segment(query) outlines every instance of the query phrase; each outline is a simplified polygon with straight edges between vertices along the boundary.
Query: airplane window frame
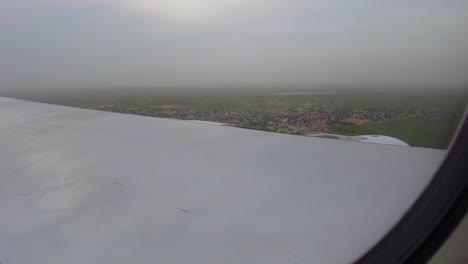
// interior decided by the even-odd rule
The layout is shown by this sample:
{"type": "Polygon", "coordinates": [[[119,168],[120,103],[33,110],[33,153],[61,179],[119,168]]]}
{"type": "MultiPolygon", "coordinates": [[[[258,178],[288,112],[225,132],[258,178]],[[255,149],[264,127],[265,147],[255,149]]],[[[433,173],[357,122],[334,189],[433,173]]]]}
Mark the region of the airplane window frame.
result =
{"type": "Polygon", "coordinates": [[[374,263],[427,263],[441,247],[465,216],[468,209],[468,116],[467,109],[455,137],[442,164],[425,190],[403,217],[385,237],[355,263],[359,264],[374,263]]]}

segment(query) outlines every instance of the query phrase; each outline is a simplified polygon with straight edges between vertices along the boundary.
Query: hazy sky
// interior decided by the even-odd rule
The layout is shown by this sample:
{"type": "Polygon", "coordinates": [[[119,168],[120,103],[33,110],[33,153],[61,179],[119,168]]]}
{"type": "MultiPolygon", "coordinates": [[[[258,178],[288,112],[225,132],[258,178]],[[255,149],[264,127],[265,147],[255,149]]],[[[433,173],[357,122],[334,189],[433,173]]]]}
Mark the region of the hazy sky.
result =
{"type": "Polygon", "coordinates": [[[114,0],[0,0],[0,89],[9,90],[24,88],[66,88],[128,86],[201,85],[304,85],[327,84],[468,84],[468,1],[464,0],[386,0],[114,0]]]}

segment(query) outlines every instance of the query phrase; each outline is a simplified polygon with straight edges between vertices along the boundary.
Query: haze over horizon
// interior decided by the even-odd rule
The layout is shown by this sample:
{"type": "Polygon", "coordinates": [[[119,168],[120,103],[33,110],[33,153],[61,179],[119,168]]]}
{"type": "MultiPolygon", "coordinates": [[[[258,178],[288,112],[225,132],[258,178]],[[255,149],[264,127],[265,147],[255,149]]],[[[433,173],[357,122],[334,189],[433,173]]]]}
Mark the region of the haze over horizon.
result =
{"type": "Polygon", "coordinates": [[[180,86],[193,87],[278,86],[284,85],[297,86],[320,85],[324,87],[380,84],[392,86],[460,86],[468,84],[468,2],[459,0],[437,1],[386,1],[364,0],[353,1],[337,0],[295,1],[275,0],[33,0],[0,2],[0,90],[53,88],[58,89],[137,86],[144,87],[180,86]]]}

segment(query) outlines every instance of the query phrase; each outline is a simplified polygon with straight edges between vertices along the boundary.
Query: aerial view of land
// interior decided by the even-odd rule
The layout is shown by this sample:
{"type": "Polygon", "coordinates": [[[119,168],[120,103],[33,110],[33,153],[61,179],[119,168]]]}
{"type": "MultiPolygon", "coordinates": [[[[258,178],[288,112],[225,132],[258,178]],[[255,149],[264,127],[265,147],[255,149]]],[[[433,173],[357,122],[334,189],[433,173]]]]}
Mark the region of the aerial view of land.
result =
{"type": "Polygon", "coordinates": [[[399,138],[412,146],[443,149],[447,148],[463,115],[467,100],[466,90],[448,91],[435,90],[427,91],[317,91],[295,92],[258,91],[230,92],[176,92],[147,89],[95,89],[71,91],[42,91],[4,92],[0,95],[49,103],[106,111],[155,117],[188,120],[199,120],[225,123],[237,127],[300,135],[311,135],[321,133],[329,133],[352,136],[357,135],[385,135],[399,138]]]}

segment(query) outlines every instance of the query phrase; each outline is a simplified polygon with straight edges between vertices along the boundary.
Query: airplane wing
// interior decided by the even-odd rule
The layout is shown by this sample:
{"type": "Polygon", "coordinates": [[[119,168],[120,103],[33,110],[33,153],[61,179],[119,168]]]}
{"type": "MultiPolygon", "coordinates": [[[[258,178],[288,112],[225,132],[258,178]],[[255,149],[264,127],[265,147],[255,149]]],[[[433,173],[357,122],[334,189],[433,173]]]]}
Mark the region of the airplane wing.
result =
{"type": "Polygon", "coordinates": [[[0,260],[1,264],[24,263],[181,263],[269,263],[348,263],[357,259],[376,243],[393,227],[426,187],[446,152],[439,150],[332,140],[273,133],[193,122],[136,116],[36,103],[0,97],[0,260]]]}

